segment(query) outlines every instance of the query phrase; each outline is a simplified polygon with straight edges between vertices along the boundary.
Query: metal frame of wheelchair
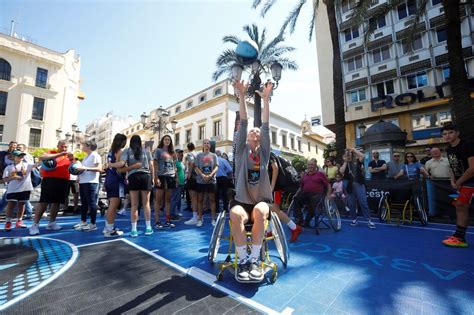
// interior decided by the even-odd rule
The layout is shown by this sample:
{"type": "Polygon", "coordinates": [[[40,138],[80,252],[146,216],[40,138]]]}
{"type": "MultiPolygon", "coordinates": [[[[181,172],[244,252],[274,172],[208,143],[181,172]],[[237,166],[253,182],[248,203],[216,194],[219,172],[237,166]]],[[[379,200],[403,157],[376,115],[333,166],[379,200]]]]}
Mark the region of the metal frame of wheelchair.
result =
{"type": "MultiPolygon", "coordinates": [[[[211,238],[208,253],[208,259],[211,264],[219,263],[219,272],[216,276],[218,281],[223,280],[225,270],[227,269],[235,275],[238,265],[238,257],[235,244],[232,237],[230,221],[226,219],[226,210],[219,213],[211,238]],[[229,242],[226,259],[222,262],[217,262],[216,259],[220,246],[221,240],[228,240],[229,242]],[[229,221],[229,225],[230,235],[224,235],[225,221],[229,221]],[[234,252],[234,258],[232,261],[232,252],[234,252]]],[[[271,217],[265,221],[264,236],[260,255],[261,267],[265,275],[268,271],[272,270],[272,274],[269,282],[274,283],[278,277],[277,264],[271,261],[268,246],[269,241],[274,240],[276,248],[285,269],[289,260],[289,252],[287,243],[281,222],[278,217],[274,212],[270,211],[271,217]]],[[[247,246],[251,246],[251,231],[247,230],[252,224],[246,224],[247,246]]],[[[246,281],[242,283],[257,283],[262,281],[246,281]]]]}
{"type": "MultiPolygon", "coordinates": [[[[332,229],[336,232],[340,231],[342,227],[340,213],[336,202],[332,199],[325,196],[318,203],[315,210],[315,230],[316,234],[320,235],[320,224],[323,223],[328,229],[332,229]],[[322,205],[324,208],[322,212],[320,209],[322,205]],[[325,219],[327,219],[328,223],[325,219]]],[[[294,216],[293,203],[293,199],[289,207],[289,213],[288,215],[291,219],[291,211],[294,216]]],[[[306,207],[306,205],[302,210],[302,213],[306,207]]]]}
{"type": "Polygon", "coordinates": [[[412,191],[410,198],[406,199],[405,201],[399,202],[394,202],[390,200],[390,193],[386,194],[380,199],[378,208],[379,218],[381,222],[387,222],[391,223],[392,219],[396,214],[397,225],[403,224],[407,222],[411,224],[413,221],[413,210],[415,210],[418,214],[420,222],[422,226],[426,226],[428,222],[428,217],[426,211],[423,206],[421,198],[417,193],[412,191]]]}

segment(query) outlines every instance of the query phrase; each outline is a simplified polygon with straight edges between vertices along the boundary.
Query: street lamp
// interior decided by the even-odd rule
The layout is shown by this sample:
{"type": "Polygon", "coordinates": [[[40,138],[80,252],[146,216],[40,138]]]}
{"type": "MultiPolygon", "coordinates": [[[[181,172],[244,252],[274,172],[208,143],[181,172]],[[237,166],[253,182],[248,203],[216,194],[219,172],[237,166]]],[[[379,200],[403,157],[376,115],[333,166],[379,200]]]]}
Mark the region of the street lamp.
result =
{"type": "Polygon", "coordinates": [[[58,140],[58,142],[61,138],[62,133],[62,129],[61,128],[57,128],[59,129],[56,129],[56,136],[58,140]]]}
{"type": "Polygon", "coordinates": [[[75,149],[75,147],[74,146],[76,141],[80,136],[81,131],[79,129],[76,123],[74,123],[71,125],[71,129],[72,133],[67,132],[65,135],[66,139],[67,142],[71,141],[73,152],[75,149]]]}
{"type": "MultiPolygon", "coordinates": [[[[255,92],[257,91],[261,91],[264,85],[262,83],[260,75],[263,73],[267,73],[270,72],[273,79],[275,81],[273,91],[278,87],[279,81],[281,79],[282,65],[276,61],[266,65],[261,63],[260,60],[256,60],[250,65],[249,69],[251,73],[250,79],[250,85],[248,91],[247,97],[254,99],[254,127],[260,127],[262,123],[261,116],[261,99],[260,95],[255,92]]],[[[231,68],[231,72],[232,80],[237,81],[241,80],[242,73],[246,66],[236,63],[231,68]]]]}
{"type": "Polygon", "coordinates": [[[161,139],[161,134],[164,133],[170,134],[174,134],[178,122],[175,119],[169,120],[170,112],[163,109],[161,106],[156,110],[158,119],[153,118],[150,120],[148,115],[144,112],[140,115],[142,125],[144,129],[149,129],[153,131],[153,133],[158,133],[159,142],[161,139]],[[171,124],[171,128],[172,129],[168,128],[168,124],[171,124]]]}
{"type": "Polygon", "coordinates": [[[358,126],[360,138],[361,137],[364,135],[367,128],[365,124],[364,123],[360,123],[358,126]]]}

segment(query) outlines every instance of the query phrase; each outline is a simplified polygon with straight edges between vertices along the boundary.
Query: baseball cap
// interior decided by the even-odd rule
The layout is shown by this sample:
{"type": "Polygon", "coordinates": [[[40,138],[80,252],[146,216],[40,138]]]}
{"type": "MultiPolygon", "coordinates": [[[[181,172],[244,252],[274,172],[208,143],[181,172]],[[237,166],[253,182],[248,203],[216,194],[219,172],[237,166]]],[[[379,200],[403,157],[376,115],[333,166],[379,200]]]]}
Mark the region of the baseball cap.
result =
{"type": "Polygon", "coordinates": [[[14,150],[10,153],[14,156],[23,156],[27,154],[23,152],[22,152],[19,150],[14,150]]]}

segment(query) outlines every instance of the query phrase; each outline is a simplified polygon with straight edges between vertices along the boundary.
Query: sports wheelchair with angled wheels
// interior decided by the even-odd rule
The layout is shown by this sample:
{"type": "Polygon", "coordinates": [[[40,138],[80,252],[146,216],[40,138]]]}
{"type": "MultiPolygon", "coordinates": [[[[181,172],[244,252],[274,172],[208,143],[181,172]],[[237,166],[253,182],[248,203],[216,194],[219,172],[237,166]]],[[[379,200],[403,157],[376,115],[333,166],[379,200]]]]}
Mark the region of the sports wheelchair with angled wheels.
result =
{"type": "Polygon", "coordinates": [[[420,182],[416,180],[407,180],[407,185],[404,185],[403,188],[393,189],[381,197],[379,201],[378,210],[379,218],[381,222],[391,222],[393,218],[397,221],[397,225],[403,224],[407,222],[411,224],[413,221],[413,213],[416,212],[422,226],[426,226],[428,222],[428,216],[422,201],[422,195],[420,187],[420,182]]]}
{"type": "MultiPolygon", "coordinates": [[[[211,237],[208,252],[208,259],[211,264],[219,263],[219,272],[216,276],[218,281],[223,280],[225,269],[230,270],[234,275],[238,267],[238,260],[236,247],[232,237],[230,219],[227,218],[227,211],[221,211],[218,216],[211,237]],[[230,241],[227,251],[227,256],[223,262],[218,262],[217,257],[222,240],[230,241]],[[225,235],[225,227],[227,220],[229,223],[229,235],[225,235]],[[234,259],[232,259],[232,252],[234,252],[234,259]]],[[[283,265],[285,269],[290,258],[287,242],[281,222],[276,214],[270,210],[270,217],[265,222],[265,230],[260,257],[261,268],[265,274],[272,269],[272,274],[270,278],[271,283],[275,282],[278,275],[277,264],[271,261],[269,251],[269,242],[273,241],[283,265]]],[[[250,250],[251,240],[251,235],[252,223],[245,224],[247,239],[248,252],[250,250]]],[[[249,283],[253,281],[245,281],[245,283],[249,283]]]]}

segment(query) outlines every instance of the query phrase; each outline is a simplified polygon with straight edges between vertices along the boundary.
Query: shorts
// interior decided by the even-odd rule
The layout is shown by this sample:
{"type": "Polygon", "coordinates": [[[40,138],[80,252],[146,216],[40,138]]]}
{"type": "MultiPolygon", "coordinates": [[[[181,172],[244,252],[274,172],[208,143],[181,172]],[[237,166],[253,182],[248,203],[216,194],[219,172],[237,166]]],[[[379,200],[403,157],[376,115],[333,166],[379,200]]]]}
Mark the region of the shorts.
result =
{"type": "Polygon", "coordinates": [[[42,203],[56,203],[60,204],[64,203],[69,193],[69,179],[56,178],[52,177],[47,177],[42,179],[41,186],[41,194],[39,202],[42,203]]]}
{"type": "Polygon", "coordinates": [[[274,201],[274,205],[275,204],[280,206],[282,203],[282,199],[283,191],[281,190],[275,190],[273,194],[274,201]]]}
{"type": "Polygon", "coordinates": [[[112,181],[114,182],[106,182],[104,186],[105,186],[106,193],[108,199],[113,198],[124,198],[125,196],[125,187],[123,183],[116,181],[112,181]]]}
{"type": "Polygon", "coordinates": [[[197,191],[197,183],[195,179],[196,178],[190,178],[192,179],[188,179],[185,186],[186,189],[194,191],[197,191]]]}
{"type": "Polygon", "coordinates": [[[457,197],[457,201],[464,204],[471,204],[474,194],[474,187],[465,186],[461,186],[459,190],[459,196],[457,197]]]}
{"type": "Polygon", "coordinates": [[[29,201],[31,191],[25,191],[21,192],[9,193],[6,195],[6,199],[7,201],[24,202],[29,201]]]}
{"type": "Polygon", "coordinates": [[[215,183],[209,184],[198,184],[200,183],[196,184],[197,187],[196,191],[199,193],[215,193],[216,191],[216,185],[215,183]]]}
{"type": "Polygon", "coordinates": [[[176,187],[176,177],[166,176],[159,175],[158,177],[160,181],[160,185],[155,187],[158,189],[164,190],[175,189],[176,187]]]}
{"type": "Polygon", "coordinates": [[[129,191],[151,191],[152,189],[151,180],[151,176],[149,173],[143,172],[136,172],[138,173],[134,173],[128,177],[129,185],[128,183],[129,189],[129,191]]]}
{"type": "MultiPolygon", "coordinates": [[[[242,206],[245,211],[247,212],[249,219],[248,218],[248,223],[252,223],[252,215],[251,215],[255,206],[256,205],[242,203],[234,199],[230,201],[230,203],[229,208],[231,209],[235,206],[242,206]]],[[[270,210],[271,209],[271,205],[272,204],[268,203],[267,204],[270,210]]]]}

